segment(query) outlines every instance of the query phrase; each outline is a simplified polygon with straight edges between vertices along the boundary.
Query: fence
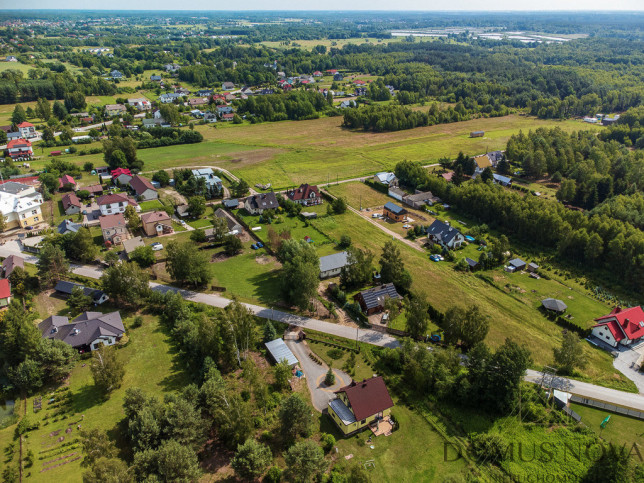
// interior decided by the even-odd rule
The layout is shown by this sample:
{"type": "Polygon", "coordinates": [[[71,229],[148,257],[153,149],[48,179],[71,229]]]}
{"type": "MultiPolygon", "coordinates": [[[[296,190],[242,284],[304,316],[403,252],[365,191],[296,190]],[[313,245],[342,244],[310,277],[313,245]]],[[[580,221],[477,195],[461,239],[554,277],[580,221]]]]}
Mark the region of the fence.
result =
{"type": "Polygon", "coordinates": [[[605,403],[591,399],[585,398],[576,395],[572,395],[569,401],[576,403],[612,412],[618,414],[627,416],[639,419],[644,420],[644,412],[639,411],[632,409],[622,407],[611,404],[605,403]]]}

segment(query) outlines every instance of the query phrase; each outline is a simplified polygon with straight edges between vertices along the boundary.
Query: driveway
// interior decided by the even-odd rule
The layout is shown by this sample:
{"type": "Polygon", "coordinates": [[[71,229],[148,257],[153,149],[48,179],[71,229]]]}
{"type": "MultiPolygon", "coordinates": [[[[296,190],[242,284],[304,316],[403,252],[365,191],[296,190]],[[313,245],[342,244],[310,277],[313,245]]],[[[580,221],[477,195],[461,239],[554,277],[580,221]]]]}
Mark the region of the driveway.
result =
{"type": "Polygon", "coordinates": [[[614,350],[619,353],[613,361],[613,366],[625,376],[635,383],[640,393],[644,393],[644,375],[639,370],[643,353],[644,355],[644,344],[638,344],[640,345],[632,348],[621,346],[614,350]]]}
{"type": "Polygon", "coordinates": [[[321,412],[327,408],[329,400],[335,398],[334,391],[351,383],[352,379],[349,375],[344,372],[337,369],[333,369],[336,381],[334,385],[329,387],[324,382],[325,377],[329,367],[323,363],[320,365],[316,363],[309,357],[310,349],[305,341],[285,340],[286,344],[300,362],[300,366],[305,375],[314,407],[321,412]]]}

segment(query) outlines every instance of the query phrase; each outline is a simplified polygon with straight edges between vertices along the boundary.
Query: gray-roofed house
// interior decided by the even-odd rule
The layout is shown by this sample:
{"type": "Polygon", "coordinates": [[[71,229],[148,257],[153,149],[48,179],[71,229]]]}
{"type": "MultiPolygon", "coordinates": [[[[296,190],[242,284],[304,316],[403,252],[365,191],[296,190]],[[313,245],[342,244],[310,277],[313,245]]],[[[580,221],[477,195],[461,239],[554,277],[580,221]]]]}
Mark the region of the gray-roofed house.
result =
{"type": "Polygon", "coordinates": [[[455,228],[439,220],[435,220],[427,229],[428,240],[439,244],[443,247],[449,249],[458,248],[465,240],[464,236],[455,228]]]}
{"type": "Polygon", "coordinates": [[[397,179],[394,173],[390,172],[379,172],[374,175],[374,181],[375,181],[382,184],[390,186],[391,184],[395,185],[397,181],[397,179]]]}
{"type": "Polygon", "coordinates": [[[405,191],[396,186],[390,186],[388,190],[388,195],[393,198],[399,201],[403,201],[403,199],[406,195],[405,191]]]}
{"type": "Polygon", "coordinates": [[[274,192],[269,192],[267,193],[262,193],[247,197],[247,198],[244,204],[245,209],[251,214],[254,215],[263,213],[264,210],[271,209],[277,209],[279,206],[276,196],[274,192]]]}
{"type": "Polygon", "coordinates": [[[478,266],[479,265],[478,262],[468,257],[466,257],[465,260],[469,267],[472,271],[476,269],[478,266]]]}
{"type": "Polygon", "coordinates": [[[223,206],[228,209],[237,209],[239,206],[239,200],[237,199],[228,199],[222,201],[223,206]]]}
{"type": "Polygon", "coordinates": [[[163,78],[159,75],[151,75],[150,78],[151,81],[156,82],[160,82],[162,79],[163,78]]]}
{"type": "Polygon", "coordinates": [[[562,301],[557,299],[551,298],[547,298],[542,301],[542,306],[547,310],[553,311],[559,313],[563,313],[567,309],[567,305],[562,301]]]}
{"type": "Polygon", "coordinates": [[[18,267],[24,270],[24,260],[22,257],[15,255],[9,255],[2,263],[3,274],[4,278],[9,278],[14,269],[18,267]]]}
{"type": "Polygon", "coordinates": [[[222,85],[222,90],[228,91],[226,90],[232,90],[235,88],[235,84],[232,82],[223,82],[222,85]]]}
{"type": "Polygon", "coordinates": [[[128,258],[131,254],[136,248],[146,246],[141,236],[136,237],[132,238],[123,242],[123,248],[128,258]]]}
{"type": "Polygon", "coordinates": [[[99,312],[84,312],[70,322],[67,317],[57,316],[49,316],[38,325],[43,338],[59,340],[71,346],[81,352],[86,352],[96,350],[102,345],[108,346],[116,344],[126,332],[119,312],[115,311],[107,314],[103,314],[99,312]]]}
{"type": "Polygon", "coordinates": [[[539,266],[539,265],[533,262],[532,262],[527,265],[527,271],[532,273],[536,273],[540,267],[539,266]]]}
{"type": "Polygon", "coordinates": [[[75,223],[68,219],[64,219],[57,227],[56,230],[58,234],[64,235],[68,233],[76,233],[82,226],[82,225],[75,223]]]}
{"type": "Polygon", "coordinates": [[[360,304],[361,308],[366,315],[370,315],[383,311],[385,300],[389,298],[397,299],[401,299],[392,282],[357,293],[353,298],[360,304]]]}
{"type": "Polygon", "coordinates": [[[297,358],[287,346],[282,338],[277,339],[264,343],[272,359],[276,364],[284,360],[288,363],[289,366],[293,366],[299,363],[297,358]]]}
{"type": "Polygon", "coordinates": [[[192,172],[193,176],[198,179],[204,179],[206,184],[206,188],[211,195],[215,195],[221,191],[223,186],[222,181],[214,172],[212,168],[200,168],[198,169],[193,169],[192,172]]]}
{"type": "Polygon", "coordinates": [[[428,191],[426,192],[418,192],[414,194],[410,195],[406,195],[402,198],[402,202],[415,209],[419,209],[426,205],[430,205],[441,200],[428,191]]]}
{"type": "Polygon", "coordinates": [[[349,265],[348,252],[345,251],[326,256],[320,257],[319,261],[320,271],[320,278],[323,279],[340,275],[342,268],[349,265]]]}
{"type": "Polygon", "coordinates": [[[243,233],[243,228],[241,224],[227,211],[221,208],[216,208],[218,209],[214,212],[214,216],[225,220],[227,224],[228,230],[228,235],[239,235],[243,233]]]}
{"type": "Polygon", "coordinates": [[[55,286],[55,290],[60,293],[67,295],[71,295],[73,289],[77,287],[82,288],[84,295],[90,296],[92,300],[95,305],[100,305],[107,301],[109,297],[106,293],[99,289],[90,288],[73,282],[63,280],[59,280],[55,286]]]}
{"type": "Polygon", "coordinates": [[[189,214],[188,208],[189,208],[187,204],[184,204],[176,206],[175,210],[178,216],[181,217],[187,217],[189,214]]]}
{"type": "Polygon", "coordinates": [[[519,271],[525,269],[527,264],[522,260],[518,258],[517,258],[510,260],[508,263],[509,266],[514,267],[514,270],[519,271]]]}

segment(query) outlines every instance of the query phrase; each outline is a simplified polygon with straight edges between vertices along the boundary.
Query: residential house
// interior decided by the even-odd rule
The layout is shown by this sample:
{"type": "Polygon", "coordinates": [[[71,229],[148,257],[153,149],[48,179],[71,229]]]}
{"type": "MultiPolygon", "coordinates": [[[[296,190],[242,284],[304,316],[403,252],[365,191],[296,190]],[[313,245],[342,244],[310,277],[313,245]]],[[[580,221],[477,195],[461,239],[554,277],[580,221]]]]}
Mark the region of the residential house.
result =
{"type": "Polygon", "coordinates": [[[374,180],[378,183],[383,184],[389,186],[397,186],[397,179],[394,173],[390,172],[379,172],[374,175],[374,180]]]}
{"type": "Polygon", "coordinates": [[[611,346],[616,347],[620,344],[625,346],[629,346],[641,340],[644,335],[644,312],[640,306],[624,309],[618,306],[613,309],[609,314],[595,319],[597,323],[592,329],[591,334],[611,346]]]}
{"type": "Polygon", "coordinates": [[[460,232],[460,231],[446,223],[436,219],[427,229],[427,234],[430,241],[438,244],[447,249],[454,249],[460,247],[465,240],[464,236],[460,232]]]}
{"type": "Polygon", "coordinates": [[[102,185],[100,184],[96,184],[88,186],[82,188],[82,190],[88,191],[92,197],[102,195],[104,190],[102,185]]]}
{"type": "Polygon", "coordinates": [[[333,75],[333,80],[336,81],[342,81],[343,79],[343,75],[341,73],[337,72],[333,75]]]}
{"type": "Polygon", "coordinates": [[[358,106],[354,100],[344,100],[339,104],[339,108],[343,109],[350,108],[354,108],[358,106]]]}
{"type": "Polygon", "coordinates": [[[10,255],[2,261],[2,266],[3,276],[8,279],[11,275],[15,268],[20,268],[24,270],[24,260],[22,257],[15,255],[10,255]]]}
{"type": "Polygon", "coordinates": [[[452,171],[450,172],[449,172],[441,174],[441,175],[446,182],[451,182],[454,175],[454,172],[452,171]]]}
{"type": "Polygon", "coordinates": [[[206,98],[204,97],[201,97],[197,98],[192,98],[188,100],[188,103],[190,107],[194,107],[207,105],[210,101],[206,98]]]}
{"type": "Polygon", "coordinates": [[[262,193],[247,197],[247,198],[244,204],[245,209],[251,214],[254,215],[263,213],[264,210],[271,209],[276,210],[279,206],[277,199],[274,192],[269,192],[267,193],[262,193]]]}
{"type": "Polygon", "coordinates": [[[151,81],[156,82],[161,82],[162,78],[160,75],[151,75],[150,78],[151,81]]]}
{"type": "Polygon", "coordinates": [[[203,115],[204,122],[213,123],[217,122],[217,114],[213,112],[209,111],[206,111],[203,115]]]}
{"type": "Polygon", "coordinates": [[[176,64],[177,63],[174,63],[170,64],[166,64],[164,67],[165,71],[173,73],[176,72],[180,69],[180,65],[176,64]]]}
{"type": "Polygon", "coordinates": [[[116,214],[100,216],[99,221],[105,243],[119,244],[130,238],[130,234],[127,228],[127,223],[124,217],[120,212],[116,214]]]}
{"type": "Polygon", "coordinates": [[[228,199],[222,201],[223,206],[227,209],[237,209],[239,206],[239,200],[237,199],[228,199]]]}
{"type": "Polygon", "coordinates": [[[493,176],[494,182],[497,183],[501,184],[503,186],[510,186],[512,183],[512,179],[509,177],[504,176],[494,173],[493,176]]]}
{"type": "Polygon", "coordinates": [[[310,206],[322,204],[323,202],[322,198],[316,185],[302,184],[296,189],[289,190],[286,192],[288,199],[298,204],[305,206],[310,206]]]}
{"type": "Polygon", "coordinates": [[[0,213],[4,216],[7,230],[18,227],[22,228],[40,223],[43,219],[40,206],[43,202],[42,195],[36,192],[25,195],[23,194],[15,194],[10,191],[5,191],[0,188],[0,213]]]}
{"type": "Polygon", "coordinates": [[[130,170],[126,168],[117,168],[111,172],[111,177],[114,184],[124,185],[128,185],[131,179],[132,179],[132,175],[130,170]]]}
{"type": "Polygon", "coordinates": [[[40,194],[36,192],[35,186],[22,183],[14,181],[6,181],[0,185],[0,191],[10,193],[19,197],[31,197],[35,196],[39,198],[40,194]]]}
{"type": "Polygon", "coordinates": [[[492,164],[492,165],[495,169],[502,160],[504,156],[503,152],[499,150],[495,151],[493,151],[486,154],[492,164]]]}
{"type": "Polygon", "coordinates": [[[125,253],[129,260],[130,255],[139,247],[144,247],[145,245],[141,236],[139,236],[123,241],[122,245],[125,253]]]}
{"type": "Polygon", "coordinates": [[[165,93],[160,95],[158,99],[160,103],[172,103],[176,100],[182,97],[182,95],[177,93],[165,93]]]}
{"type": "Polygon", "coordinates": [[[339,71],[336,69],[329,69],[325,71],[327,72],[326,73],[330,75],[334,75],[339,71]]]}
{"type": "Polygon", "coordinates": [[[59,340],[71,346],[82,353],[96,350],[102,346],[110,346],[117,343],[126,332],[119,312],[104,314],[97,312],[84,312],[70,322],[68,317],[53,315],[42,321],[39,326],[43,338],[59,340]]]}
{"type": "Polygon", "coordinates": [[[485,133],[484,131],[472,131],[474,132],[470,132],[470,138],[472,138],[483,137],[485,133]]]}
{"type": "Polygon", "coordinates": [[[437,202],[440,202],[440,198],[434,196],[431,192],[427,191],[428,192],[418,192],[412,195],[405,195],[402,200],[406,204],[411,207],[415,209],[421,209],[425,205],[432,205],[437,202]]]}
{"type": "Polygon", "coordinates": [[[356,87],[355,90],[355,95],[358,96],[366,96],[367,92],[367,88],[365,87],[356,87]]]}
{"type": "Polygon", "coordinates": [[[60,178],[58,179],[59,183],[59,190],[76,190],[77,188],[77,184],[73,177],[67,174],[65,174],[60,178]]]}
{"type": "Polygon", "coordinates": [[[227,94],[226,94],[224,99],[226,102],[230,102],[235,100],[236,98],[234,94],[230,93],[229,93],[227,94]]]}
{"type": "Polygon", "coordinates": [[[105,106],[105,115],[111,117],[116,116],[120,116],[124,115],[127,111],[126,107],[124,105],[120,104],[109,104],[105,106]]]}
{"type": "Polygon", "coordinates": [[[228,114],[223,114],[221,117],[222,121],[233,121],[234,119],[235,114],[233,113],[226,113],[228,114]]]}
{"type": "Polygon", "coordinates": [[[407,214],[407,210],[391,202],[387,202],[384,206],[383,211],[383,215],[389,219],[397,222],[401,222],[405,220],[407,214]]]}
{"type": "Polygon", "coordinates": [[[18,62],[18,61],[17,57],[10,55],[5,58],[6,63],[7,62],[18,62]]]}
{"type": "Polygon", "coordinates": [[[385,85],[385,86],[389,91],[391,96],[394,97],[395,93],[395,90],[393,86],[389,85],[385,85]]]}
{"type": "Polygon", "coordinates": [[[33,124],[25,121],[17,125],[18,131],[20,134],[22,138],[27,139],[34,137],[38,134],[37,133],[33,124]]]}
{"type": "Polygon", "coordinates": [[[487,168],[492,168],[492,163],[487,155],[481,155],[474,157],[474,160],[476,165],[475,169],[475,173],[476,175],[480,174],[487,168]]]}
{"type": "Polygon", "coordinates": [[[189,216],[189,212],[188,210],[189,206],[187,204],[184,204],[176,206],[175,211],[177,215],[181,218],[189,216]]]}
{"type": "Polygon", "coordinates": [[[142,226],[144,233],[148,236],[159,236],[174,233],[171,217],[164,211],[153,211],[141,215],[142,226]]]}
{"type": "Polygon", "coordinates": [[[359,303],[362,310],[367,316],[383,311],[385,300],[390,298],[395,299],[401,299],[394,286],[393,283],[387,283],[358,293],[353,298],[359,303]]]}
{"type": "Polygon", "coordinates": [[[7,148],[6,150],[10,158],[15,161],[28,160],[33,156],[33,151],[31,142],[28,140],[19,138],[8,141],[7,148]]]}
{"type": "MultiPolygon", "coordinates": [[[[239,235],[243,233],[243,228],[241,224],[227,211],[221,208],[216,208],[218,209],[214,212],[214,216],[225,220],[227,224],[228,230],[227,235],[239,235]]],[[[206,235],[209,236],[208,231],[210,230],[206,230],[206,235]]],[[[210,229],[211,233],[214,230],[210,229]]]]}
{"type": "Polygon", "coordinates": [[[320,278],[323,279],[340,275],[342,268],[349,265],[349,255],[347,251],[341,252],[326,256],[320,257],[319,261],[320,273],[320,278]]]}
{"type": "Polygon", "coordinates": [[[276,364],[284,361],[291,367],[297,365],[299,361],[296,357],[288,347],[282,338],[278,338],[271,341],[264,343],[271,358],[276,364]]]}
{"type": "Polygon", "coordinates": [[[68,219],[65,219],[57,226],[56,231],[59,234],[64,235],[70,233],[76,233],[82,226],[82,225],[75,223],[68,219]]]}
{"type": "Polygon", "coordinates": [[[94,168],[94,170],[98,176],[99,175],[110,174],[110,168],[107,166],[102,166],[94,168]]]}
{"type": "Polygon", "coordinates": [[[7,135],[7,140],[10,141],[19,139],[23,139],[18,131],[15,132],[8,132],[7,135]]]}
{"type": "Polygon", "coordinates": [[[190,113],[191,115],[196,118],[203,118],[204,114],[198,109],[194,109],[190,111],[190,113]]]}
{"type": "Polygon", "coordinates": [[[11,302],[12,296],[10,283],[7,278],[2,278],[4,279],[0,279],[0,308],[7,307],[11,302]]]}
{"type": "Polygon", "coordinates": [[[150,110],[152,107],[151,103],[148,99],[142,98],[136,98],[132,99],[128,99],[128,103],[129,105],[134,107],[138,110],[141,111],[150,110]]]}
{"type": "Polygon", "coordinates": [[[213,90],[209,89],[200,89],[202,90],[198,90],[196,94],[199,97],[208,97],[213,95],[213,90]]]}
{"type": "Polygon", "coordinates": [[[158,194],[156,189],[151,183],[148,179],[135,174],[129,182],[129,186],[131,187],[138,199],[145,201],[156,199],[158,199],[158,194]]]}
{"type": "Polygon", "coordinates": [[[388,195],[393,198],[399,201],[402,201],[403,199],[407,194],[403,190],[396,186],[390,186],[388,190],[388,195]]]}
{"type": "Polygon", "coordinates": [[[112,79],[120,79],[124,77],[124,74],[117,70],[112,70],[109,75],[112,79]]]}
{"type": "Polygon", "coordinates": [[[193,176],[198,179],[204,179],[206,184],[206,188],[211,195],[217,194],[221,192],[223,188],[222,180],[217,176],[213,172],[212,168],[202,168],[198,169],[193,169],[192,172],[193,176]]]}
{"type": "Polygon", "coordinates": [[[313,74],[313,77],[322,77],[323,75],[323,73],[319,71],[315,71],[313,74]]]}
{"type": "Polygon", "coordinates": [[[68,281],[60,280],[56,283],[55,289],[56,291],[65,295],[71,295],[74,288],[79,288],[83,290],[84,295],[88,296],[92,298],[92,302],[96,305],[100,305],[104,303],[109,300],[109,296],[106,293],[99,289],[92,288],[86,287],[80,284],[68,281]]]}
{"type": "Polygon", "coordinates": [[[174,93],[180,94],[182,96],[186,97],[190,95],[191,91],[188,89],[184,87],[176,87],[174,91],[174,93]]]}
{"type": "Polygon", "coordinates": [[[368,379],[364,379],[360,382],[354,381],[350,384],[335,391],[336,398],[329,401],[328,406],[328,414],[338,427],[344,436],[354,434],[371,426],[377,434],[380,430],[384,434],[390,434],[392,427],[389,416],[394,404],[381,375],[368,379]]]}
{"type": "Polygon", "coordinates": [[[82,204],[80,200],[75,193],[67,193],[62,196],[62,201],[63,209],[66,215],[70,216],[71,215],[77,214],[80,212],[82,204]]]}
{"type": "Polygon", "coordinates": [[[114,193],[101,196],[96,201],[99,207],[100,212],[102,216],[120,213],[124,213],[127,206],[132,205],[137,212],[140,211],[140,207],[133,198],[129,197],[124,193],[114,193]]]}
{"type": "Polygon", "coordinates": [[[223,82],[222,85],[222,90],[227,91],[234,90],[235,88],[235,84],[231,82],[223,82]]]}
{"type": "Polygon", "coordinates": [[[217,113],[221,116],[225,114],[235,113],[233,107],[229,106],[217,106],[217,113]]]}
{"type": "Polygon", "coordinates": [[[509,261],[508,264],[509,267],[513,267],[514,271],[520,271],[525,269],[527,264],[522,260],[518,258],[516,258],[509,261]]]}
{"type": "Polygon", "coordinates": [[[243,95],[250,96],[254,94],[254,93],[250,87],[246,86],[244,86],[241,90],[241,94],[243,95]]]}

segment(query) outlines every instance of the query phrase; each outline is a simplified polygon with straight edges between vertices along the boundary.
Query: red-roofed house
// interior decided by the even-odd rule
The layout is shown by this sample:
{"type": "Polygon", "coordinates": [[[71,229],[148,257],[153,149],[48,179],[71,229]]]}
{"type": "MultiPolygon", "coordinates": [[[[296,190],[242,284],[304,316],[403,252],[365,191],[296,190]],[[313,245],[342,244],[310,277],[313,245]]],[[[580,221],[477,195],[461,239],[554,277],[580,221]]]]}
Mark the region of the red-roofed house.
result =
{"type": "Polygon", "coordinates": [[[5,278],[6,279],[0,279],[0,307],[6,307],[10,304],[11,300],[11,289],[10,285],[9,280],[5,278]]]}
{"type": "Polygon", "coordinates": [[[34,137],[37,135],[34,125],[30,123],[25,121],[17,125],[18,131],[23,138],[26,139],[34,137]]]}
{"type": "Polygon", "coordinates": [[[314,77],[322,77],[323,75],[324,74],[320,71],[315,71],[313,74],[314,77]]]}
{"type": "Polygon", "coordinates": [[[376,432],[384,430],[386,435],[389,413],[394,404],[389,394],[382,377],[374,377],[359,382],[353,382],[349,385],[341,388],[335,392],[337,398],[328,402],[328,413],[345,436],[362,430],[370,426],[376,432]],[[382,424],[383,428],[378,427],[382,424]]]}
{"type": "Polygon", "coordinates": [[[325,73],[331,74],[335,74],[339,71],[336,69],[329,69],[325,71],[327,72],[325,73]]]}
{"type": "Polygon", "coordinates": [[[362,80],[359,79],[354,81],[354,85],[366,85],[366,82],[362,80]]]}
{"type": "Polygon", "coordinates": [[[30,159],[33,155],[32,143],[28,140],[22,139],[14,139],[9,141],[7,145],[7,150],[8,154],[13,160],[30,159]]]}
{"type": "Polygon", "coordinates": [[[63,209],[64,209],[66,215],[71,215],[79,213],[81,208],[81,204],[80,200],[75,193],[68,193],[62,196],[63,209]]]}
{"type": "Polygon", "coordinates": [[[232,121],[234,118],[235,114],[233,113],[225,113],[227,114],[223,114],[221,117],[223,121],[232,121]]]}
{"type": "Polygon", "coordinates": [[[174,232],[170,216],[164,211],[156,211],[152,212],[141,214],[142,227],[147,236],[152,236],[170,234],[174,232]]]}
{"type": "Polygon", "coordinates": [[[76,190],[77,186],[76,182],[73,177],[67,174],[66,174],[59,178],[59,189],[62,190],[76,190]]]}
{"type": "Polygon", "coordinates": [[[111,170],[111,175],[113,183],[123,185],[127,185],[132,178],[132,175],[130,170],[126,168],[118,168],[112,171],[111,170]]]}
{"type": "Polygon", "coordinates": [[[119,244],[131,237],[127,228],[127,223],[123,215],[119,213],[100,217],[100,225],[105,243],[119,244]]]}
{"type": "Polygon", "coordinates": [[[321,197],[317,186],[305,184],[301,184],[299,188],[287,191],[287,196],[290,200],[294,202],[305,206],[309,206],[321,204],[323,202],[321,197]]]}
{"type": "Polygon", "coordinates": [[[149,200],[158,199],[158,194],[156,189],[149,180],[145,178],[138,175],[136,175],[130,180],[129,185],[133,190],[138,199],[145,201],[149,200]]]}
{"type": "Polygon", "coordinates": [[[133,198],[129,197],[124,193],[115,193],[101,196],[96,201],[100,209],[101,215],[109,215],[117,213],[124,213],[127,206],[131,205],[135,208],[137,212],[140,211],[140,207],[133,198]]]}
{"type": "Polygon", "coordinates": [[[618,344],[626,345],[630,345],[644,337],[644,312],[640,306],[624,309],[617,307],[607,315],[594,320],[598,323],[592,327],[592,334],[599,339],[608,344],[616,348],[618,344]]]}

